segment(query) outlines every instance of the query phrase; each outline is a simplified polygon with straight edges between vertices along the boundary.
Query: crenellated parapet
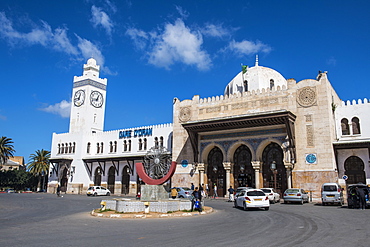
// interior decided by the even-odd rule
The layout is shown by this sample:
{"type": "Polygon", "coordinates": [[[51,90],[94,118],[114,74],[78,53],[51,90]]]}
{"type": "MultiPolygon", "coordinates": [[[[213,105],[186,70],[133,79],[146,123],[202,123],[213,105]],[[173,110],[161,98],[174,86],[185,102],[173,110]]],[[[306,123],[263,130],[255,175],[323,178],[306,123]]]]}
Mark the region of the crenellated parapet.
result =
{"type": "Polygon", "coordinates": [[[361,105],[370,103],[370,101],[366,98],[362,99],[364,100],[360,99],[356,100],[358,101],[354,100],[350,101],[351,100],[344,101],[343,100],[341,105],[342,107],[354,105],[361,105]]]}

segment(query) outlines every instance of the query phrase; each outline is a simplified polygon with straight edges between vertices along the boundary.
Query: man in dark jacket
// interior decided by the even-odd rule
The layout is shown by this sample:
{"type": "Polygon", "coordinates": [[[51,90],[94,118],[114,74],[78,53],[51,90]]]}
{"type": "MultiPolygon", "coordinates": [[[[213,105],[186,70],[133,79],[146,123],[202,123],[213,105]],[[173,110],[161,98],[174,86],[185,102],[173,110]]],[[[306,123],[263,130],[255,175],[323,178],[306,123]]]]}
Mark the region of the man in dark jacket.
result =
{"type": "Polygon", "coordinates": [[[358,198],[359,202],[359,209],[364,210],[365,210],[366,206],[365,192],[363,188],[360,188],[356,187],[356,194],[358,198]]]}
{"type": "Polygon", "coordinates": [[[202,211],[202,207],[201,202],[202,197],[201,193],[198,189],[198,187],[195,187],[195,189],[192,194],[193,198],[192,199],[192,204],[191,211],[193,211],[194,207],[194,205],[196,202],[199,203],[199,209],[200,213],[202,211]]]}

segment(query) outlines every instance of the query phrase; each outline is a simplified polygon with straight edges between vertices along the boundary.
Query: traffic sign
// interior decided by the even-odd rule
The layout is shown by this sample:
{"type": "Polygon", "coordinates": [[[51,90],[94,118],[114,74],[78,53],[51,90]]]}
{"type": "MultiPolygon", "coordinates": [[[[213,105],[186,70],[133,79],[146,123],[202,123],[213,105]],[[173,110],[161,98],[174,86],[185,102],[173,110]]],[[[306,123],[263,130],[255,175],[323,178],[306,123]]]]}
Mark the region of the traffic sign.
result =
{"type": "Polygon", "coordinates": [[[348,176],[347,175],[343,175],[342,179],[347,180],[348,178],[348,176]]]}

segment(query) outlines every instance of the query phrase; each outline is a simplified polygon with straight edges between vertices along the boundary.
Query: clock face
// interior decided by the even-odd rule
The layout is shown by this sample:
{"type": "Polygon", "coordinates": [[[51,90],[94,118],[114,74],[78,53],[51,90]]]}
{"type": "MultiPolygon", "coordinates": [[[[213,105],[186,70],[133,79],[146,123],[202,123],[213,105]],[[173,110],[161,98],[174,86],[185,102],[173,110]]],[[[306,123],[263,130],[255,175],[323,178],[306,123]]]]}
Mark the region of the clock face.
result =
{"type": "Polygon", "coordinates": [[[103,97],[102,93],[101,93],[97,91],[92,91],[90,97],[90,101],[91,105],[92,105],[97,108],[101,107],[103,104],[103,97]]]}
{"type": "Polygon", "coordinates": [[[82,105],[83,105],[85,98],[85,91],[83,90],[77,90],[73,98],[74,104],[74,105],[78,107],[82,105]]]}

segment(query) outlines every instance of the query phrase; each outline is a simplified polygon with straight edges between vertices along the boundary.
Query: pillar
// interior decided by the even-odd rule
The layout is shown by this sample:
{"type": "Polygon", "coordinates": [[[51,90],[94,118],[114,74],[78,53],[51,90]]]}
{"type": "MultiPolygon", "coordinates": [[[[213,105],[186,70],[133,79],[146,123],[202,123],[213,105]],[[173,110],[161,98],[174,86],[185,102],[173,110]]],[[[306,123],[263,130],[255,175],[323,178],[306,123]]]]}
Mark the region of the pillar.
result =
{"type": "Polygon", "coordinates": [[[292,188],[292,174],[293,164],[289,162],[284,162],[284,165],[286,169],[287,179],[287,187],[288,189],[292,188]]]}
{"type": "MultiPolygon", "coordinates": [[[[226,193],[227,191],[230,186],[230,174],[231,166],[231,162],[223,162],[223,166],[226,172],[226,193]]],[[[227,192],[225,195],[226,198],[227,194],[227,192]]]]}
{"type": "Polygon", "coordinates": [[[200,185],[204,184],[204,176],[205,168],[204,163],[198,163],[199,179],[200,185]]]}
{"type": "Polygon", "coordinates": [[[252,161],[252,166],[255,171],[255,185],[256,189],[257,189],[261,188],[260,183],[260,178],[259,173],[261,169],[261,162],[259,161],[252,161]]]}

